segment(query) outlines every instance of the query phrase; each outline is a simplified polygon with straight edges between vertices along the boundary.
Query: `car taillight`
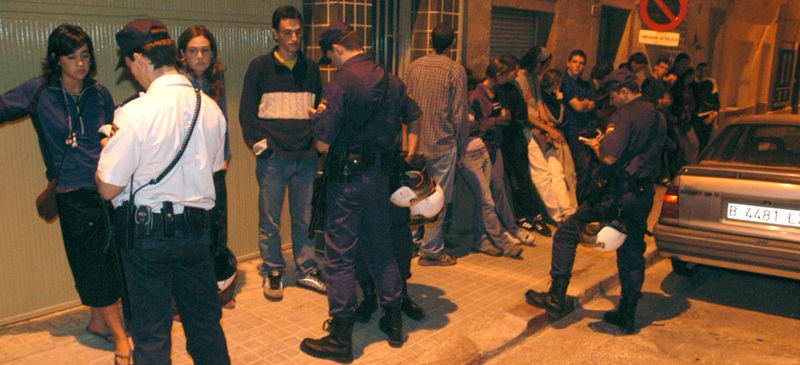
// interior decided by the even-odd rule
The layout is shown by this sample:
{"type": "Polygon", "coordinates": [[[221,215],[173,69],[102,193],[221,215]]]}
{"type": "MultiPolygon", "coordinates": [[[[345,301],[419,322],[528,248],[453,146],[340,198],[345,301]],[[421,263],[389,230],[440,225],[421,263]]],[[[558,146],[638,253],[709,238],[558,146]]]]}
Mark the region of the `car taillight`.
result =
{"type": "Polygon", "coordinates": [[[673,184],[668,187],[663,199],[660,218],[678,219],[679,189],[678,184],[673,184]]]}

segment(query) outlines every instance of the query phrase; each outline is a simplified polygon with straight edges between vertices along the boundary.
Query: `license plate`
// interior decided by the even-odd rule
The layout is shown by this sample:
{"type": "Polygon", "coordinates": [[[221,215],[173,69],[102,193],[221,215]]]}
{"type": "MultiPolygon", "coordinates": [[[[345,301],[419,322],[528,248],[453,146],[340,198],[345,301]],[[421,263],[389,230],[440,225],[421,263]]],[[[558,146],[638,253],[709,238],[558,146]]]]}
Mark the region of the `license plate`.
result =
{"type": "Polygon", "coordinates": [[[800,210],[785,209],[779,208],[750,205],[733,203],[728,203],[726,217],[729,219],[745,221],[766,224],[779,225],[793,227],[800,227],[800,210]]]}

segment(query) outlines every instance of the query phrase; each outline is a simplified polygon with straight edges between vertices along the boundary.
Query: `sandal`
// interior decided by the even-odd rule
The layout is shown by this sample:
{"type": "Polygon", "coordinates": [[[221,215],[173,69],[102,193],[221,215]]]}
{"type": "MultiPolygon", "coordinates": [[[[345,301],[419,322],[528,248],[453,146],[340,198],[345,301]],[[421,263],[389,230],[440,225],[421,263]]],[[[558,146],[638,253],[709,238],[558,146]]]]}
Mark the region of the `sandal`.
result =
{"type": "Polygon", "coordinates": [[[85,329],[85,331],[108,342],[112,344],[115,344],[112,333],[101,333],[93,330],[87,325],[85,329]]]}
{"type": "Polygon", "coordinates": [[[117,365],[133,365],[133,356],[132,351],[133,350],[129,351],[127,355],[120,354],[116,353],[114,355],[114,364],[117,365]]]}

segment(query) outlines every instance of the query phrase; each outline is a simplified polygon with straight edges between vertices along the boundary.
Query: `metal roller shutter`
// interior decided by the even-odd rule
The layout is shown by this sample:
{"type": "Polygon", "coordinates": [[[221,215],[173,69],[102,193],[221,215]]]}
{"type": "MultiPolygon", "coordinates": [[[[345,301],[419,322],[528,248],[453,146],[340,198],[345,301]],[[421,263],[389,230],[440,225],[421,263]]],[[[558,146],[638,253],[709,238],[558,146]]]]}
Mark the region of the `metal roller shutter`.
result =
{"type": "Polygon", "coordinates": [[[540,12],[500,7],[493,7],[490,40],[490,54],[492,58],[508,54],[519,58],[534,44],[545,45],[547,41],[554,17],[553,13],[540,12]]]}

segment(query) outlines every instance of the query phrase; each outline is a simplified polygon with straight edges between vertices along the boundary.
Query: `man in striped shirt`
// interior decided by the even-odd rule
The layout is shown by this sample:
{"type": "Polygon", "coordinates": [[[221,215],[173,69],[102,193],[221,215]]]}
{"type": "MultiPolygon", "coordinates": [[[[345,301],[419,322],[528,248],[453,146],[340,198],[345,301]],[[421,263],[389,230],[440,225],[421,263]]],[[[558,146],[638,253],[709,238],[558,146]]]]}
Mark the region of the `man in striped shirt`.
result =
{"type": "Polygon", "coordinates": [[[425,266],[448,266],[456,264],[456,258],[443,252],[444,244],[442,226],[446,212],[446,205],[452,200],[454,175],[456,163],[465,150],[468,135],[467,130],[468,106],[465,68],[451,59],[446,53],[451,49],[455,37],[453,28],[449,24],[441,23],[432,30],[431,41],[435,53],[424,56],[409,64],[405,82],[411,95],[421,107],[422,111],[419,152],[427,158],[428,167],[434,178],[446,193],[445,208],[440,214],[440,219],[433,223],[426,224],[423,242],[420,248],[419,264],[425,266]]]}

